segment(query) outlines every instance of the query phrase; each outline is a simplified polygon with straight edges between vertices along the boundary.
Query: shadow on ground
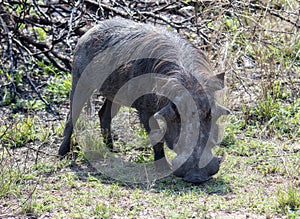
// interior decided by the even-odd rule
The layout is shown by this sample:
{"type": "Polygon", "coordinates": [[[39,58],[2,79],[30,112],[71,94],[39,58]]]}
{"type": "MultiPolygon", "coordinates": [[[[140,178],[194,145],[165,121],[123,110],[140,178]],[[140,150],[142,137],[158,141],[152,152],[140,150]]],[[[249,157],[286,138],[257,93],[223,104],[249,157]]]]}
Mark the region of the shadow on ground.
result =
{"type": "Polygon", "coordinates": [[[126,187],[128,189],[133,189],[150,190],[156,193],[167,191],[178,193],[191,191],[196,192],[209,194],[226,195],[233,192],[230,183],[221,176],[217,175],[210,180],[206,182],[200,184],[196,184],[185,182],[180,178],[173,175],[146,183],[141,183],[125,182],[118,180],[112,178],[106,175],[95,169],[92,165],[87,162],[83,165],[73,161],[70,166],[70,169],[75,172],[80,180],[87,181],[90,176],[94,177],[100,181],[105,184],[117,184],[120,186],[126,187]]]}

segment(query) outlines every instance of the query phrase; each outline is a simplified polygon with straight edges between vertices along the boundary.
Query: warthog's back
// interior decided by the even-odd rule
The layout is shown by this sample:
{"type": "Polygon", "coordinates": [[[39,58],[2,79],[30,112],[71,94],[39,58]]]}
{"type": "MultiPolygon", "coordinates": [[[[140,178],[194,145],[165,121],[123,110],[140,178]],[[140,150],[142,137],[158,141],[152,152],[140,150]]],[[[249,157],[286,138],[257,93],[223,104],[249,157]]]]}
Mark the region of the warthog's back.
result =
{"type": "Polygon", "coordinates": [[[137,23],[132,21],[119,18],[114,18],[114,19],[103,21],[99,24],[91,29],[79,39],[74,56],[73,78],[79,78],[81,73],[96,55],[101,53],[102,58],[107,65],[112,64],[112,62],[118,60],[121,64],[137,59],[152,58],[159,59],[175,63],[180,66],[188,72],[192,74],[197,78],[200,83],[205,82],[207,78],[211,76],[212,72],[210,65],[204,55],[190,43],[186,40],[180,38],[177,34],[172,31],[168,31],[152,25],[137,23]]]}

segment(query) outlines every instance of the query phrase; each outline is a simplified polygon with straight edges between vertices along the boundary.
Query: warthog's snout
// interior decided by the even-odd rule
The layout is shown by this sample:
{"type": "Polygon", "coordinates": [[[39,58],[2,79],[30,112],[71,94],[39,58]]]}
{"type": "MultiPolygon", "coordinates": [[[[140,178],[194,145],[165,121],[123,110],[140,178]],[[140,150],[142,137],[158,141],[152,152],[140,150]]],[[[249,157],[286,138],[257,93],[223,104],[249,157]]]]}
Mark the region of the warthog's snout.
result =
{"type": "Polygon", "coordinates": [[[220,159],[215,157],[211,160],[211,161],[207,166],[202,168],[196,167],[192,169],[191,169],[184,175],[183,180],[188,182],[197,183],[201,183],[210,180],[212,176],[213,175],[217,173],[220,167],[220,159]]]}

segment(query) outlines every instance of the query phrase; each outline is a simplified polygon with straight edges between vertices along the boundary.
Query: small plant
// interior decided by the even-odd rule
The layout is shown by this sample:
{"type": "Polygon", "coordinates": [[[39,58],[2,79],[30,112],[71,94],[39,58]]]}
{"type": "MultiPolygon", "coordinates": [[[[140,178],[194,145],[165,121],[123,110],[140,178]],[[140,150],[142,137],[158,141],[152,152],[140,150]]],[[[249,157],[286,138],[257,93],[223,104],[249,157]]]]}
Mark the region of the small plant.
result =
{"type": "Polygon", "coordinates": [[[0,134],[3,133],[3,139],[1,139],[4,145],[10,147],[20,147],[26,144],[26,143],[34,140],[36,136],[35,123],[36,117],[33,118],[28,115],[27,117],[23,117],[17,118],[20,116],[16,114],[12,122],[8,124],[3,125],[0,129],[0,134]]]}
{"type": "Polygon", "coordinates": [[[236,138],[236,134],[241,127],[243,123],[242,121],[238,121],[236,117],[231,117],[230,122],[226,127],[225,129],[224,136],[221,143],[221,147],[222,146],[229,148],[236,144],[237,139],[236,138]]]}
{"type": "Polygon", "coordinates": [[[109,213],[109,207],[107,206],[103,203],[99,203],[101,202],[97,203],[94,209],[94,214],[100,218],[110,218],[109,213]]]}
{"type": "Polygon", "coordinates": [[[9,87],[2,87],[1,85],[0,96],[0,100],[3,104],[4,105],[8,105],[16,101],[16,94],[13,87],[22,87],[23,85],[23,72],[22,70],[16,71],[13,73],[0,69],[0,86],[2,83],[6,83],[11,86],[9,87]],[[5,76],[5,80],[4,77],[2,76],[5,76]]]}
{"type": "Polygon", "coordinates": [[[40,41],[45,41],[47,36],[47,35],[46,31],[42,28],[36,27],[34,27],[30,29],[36,36],[36,38],[40,41]]]}
{"type": "Polygon", "coordinates": [[[242,109],[244,114],[245,126],[249,130],[252,128],[256,134],[259,129],[259,135],[265,134],[266,135],[275,135],[280,139],[291,138],[299,138],[299,129],[297,128],[300,124],[299,121],[300,110],[299,105],[300,99],[296,99],[289,104],[283,103],[282,99],[288,96],[284,93],[277,93],[274,88],[272,92],[268,92],[265,99],[258,100],[256,106],[252,107],[248,107],[244,106],[242,109]]]}
{"type": "Polygon", "coordinates": [[[69,93],[71,88],[71,75],[67,74],[68,75],[55,75],[53,79],[48,85],[46,90],[47,92],[48,97],[51,101],[58,102],[64,101],[69,97],[69,93]]]}
{"type": "Polygon", "coordinates": [[[294,188],[291,184],[285,192],[281,187],[278,191],[277,198],[278,207],[279,209],[280,210],[287,214],[289,213],[293,213],[298,214],[299,217],[300,215],[300,192],[295,188],[294,188]]]}
{"type": "Polygon", "coordinates": [[[20,171],[16,168],[14,167],[2,166],[1,170],[0,187],[0,197],[4,197],[17,193],[20,189],[19,183],[17,182],[20,182],[22,178],[20,171]]]}
{"type": "Polygon", "coordinates": [[[37,99],[28,100],[24,99],[17,99],[16,103],[15,104],[11,104],[12,108],[14,108],[16,110],[22,110],[32,111],[45,109],[46,107],[45,103],[41,100],[37,99]]]}

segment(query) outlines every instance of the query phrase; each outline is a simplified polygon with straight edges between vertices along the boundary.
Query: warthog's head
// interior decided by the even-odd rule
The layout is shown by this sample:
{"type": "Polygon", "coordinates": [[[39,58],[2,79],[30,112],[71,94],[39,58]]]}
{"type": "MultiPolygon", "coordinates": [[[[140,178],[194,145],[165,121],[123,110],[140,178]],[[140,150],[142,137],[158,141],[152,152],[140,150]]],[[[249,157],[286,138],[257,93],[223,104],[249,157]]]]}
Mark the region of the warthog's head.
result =
{"type": "Polygon", "coordinates": [[[188,86],[184,85],[193,99],[192,103],[183,96],[178,103],[170,102],[153,116],[158,120],[163,120],[165,124],[165,133],[164,138],[168,147],[176,152],[177,156],[172,162],[173,170],[175,175],[181,177],[186,181],[196,183],[204,182],[210,179],[212,175],[216,174],[218,172],[222,158],[220,158],[213,156],[211,150],[217,144],[220,137],[220,133],[219,126],[215,123],[221,115],[224,115],[230,113],[227,109],[217,104],[213,95],[214,91],[220,90],[224,88],[224,74],[220,74],[212,77],[203,85],[199,85],[199,82],[190,78],[187,80],[188,86]],[[193,104],[197,107],[191,110],[193,104]],[[196,85],[190,85],[194,81],[196,85]]]}

